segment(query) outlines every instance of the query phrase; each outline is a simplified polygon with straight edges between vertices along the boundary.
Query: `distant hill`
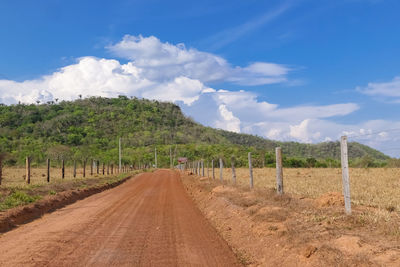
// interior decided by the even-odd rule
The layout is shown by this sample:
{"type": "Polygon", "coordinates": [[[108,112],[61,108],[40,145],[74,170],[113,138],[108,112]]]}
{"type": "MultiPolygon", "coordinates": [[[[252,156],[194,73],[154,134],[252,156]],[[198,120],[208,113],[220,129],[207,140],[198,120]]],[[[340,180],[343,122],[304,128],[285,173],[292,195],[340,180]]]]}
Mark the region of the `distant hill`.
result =
{"type": "MultiPolygon", "coordinates": [[[[160,151],[161,162],[168,163],[169,150],[172,144],[175,155],[206,158],[224,157],[228,162],[233,154],[241,164],[245,164],[246,152],[253,151],[258,162],[267,165],[272,158],[271,154],[276,146],[281,146],[285,156],[301,159],[312,158],[319,160],[332,159],[337,161],[340,156],[339,142],[329,142],[317,144],[305,144],[294,142],[278,142],[247,134],[235,133],[203,126],[184,115],[179,107],[175,104],[121,96],[117,98],[108,98],[94,97],[72,101],[52,102],[35,105],[29,105],[21,104],[8,106],[0,104],[0,152],[8,152],[10,163],[18,163],[22,164],[25,156],[30,155],[38,162],[44,162],[46,157],[64,157],[73,159],[94,158],[116,162],[118,137],[123,137],[124,152],[124,160],[130,162],[134,160],[151,161],[153,148],[157,146],[160,151]]],[[[390,158],[380,152],[369,147],[358,143],[349,143],[349,158],[354,159],[367,157],[373,161],[384,161],[390,158]]]]}

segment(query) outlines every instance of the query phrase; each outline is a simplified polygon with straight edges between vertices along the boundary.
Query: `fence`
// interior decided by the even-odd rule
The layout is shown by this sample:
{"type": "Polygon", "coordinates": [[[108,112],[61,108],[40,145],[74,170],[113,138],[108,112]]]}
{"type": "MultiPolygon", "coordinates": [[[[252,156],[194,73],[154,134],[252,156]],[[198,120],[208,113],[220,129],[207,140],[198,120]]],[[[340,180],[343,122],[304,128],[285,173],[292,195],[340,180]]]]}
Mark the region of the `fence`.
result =
{"type": "MultiPolygon", "coordinates": [[[[345,205],[345,213],[351,215],[350,179],[349,172],[348,158],[347,137],[343,136],[341,139],[341,165],[342,183],[343,193],[345,205]]],[[[284,195],[284,177],[282,161],[282,151],[280,147],[277,147],[275,151],[276,159],[276,190],[278,195],[284,195]]],[[[204,160],[194,160],[196,161],[191,161],[184,165],[179,166],[178,169],[189,170],[193,173],[200,176],[205,176],[204,164],[204,160]]],[[[250,189],[254,189],[254,181],[252,161],[252,155],[250,151],[248,154],[248,163],[249,179],[248,184],[250,189]]],[[[237,182],[237,175],[235,167],[234,159],[232,156],[231,163],[231,181],[235,186],[237,182]]],[[[224,181],[223,176],[224,164],[222,158],[217,159],[219,170],[219,179],[222,183],[224,181]]],[[[207,162],[207,177],[210,177],[210,173],[209,166],[211,166],[212,179],[215,179],[215,167],[214,160],[212,160],[211,163],[207,162]]]]}

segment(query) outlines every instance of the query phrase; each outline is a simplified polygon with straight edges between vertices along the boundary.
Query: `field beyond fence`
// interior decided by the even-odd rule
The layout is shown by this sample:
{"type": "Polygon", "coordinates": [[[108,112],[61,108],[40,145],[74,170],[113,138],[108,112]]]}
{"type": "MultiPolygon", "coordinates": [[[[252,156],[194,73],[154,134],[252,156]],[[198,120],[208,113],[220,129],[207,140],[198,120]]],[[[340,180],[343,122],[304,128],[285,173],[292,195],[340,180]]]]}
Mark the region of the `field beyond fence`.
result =
{"type": "MultiPolygon", "coordinates": [[[[351,199],[353,204],[375,207],[392,211],[400,211],[400,168],[350,168],[350,177],[351,199]]],[[[324,194],[331,192],[342,192],[342,178],[341,169],[337,168],[284,168],[283,175],[284,191],[290,193],[311,198],[317,198],[324,194]]],[[[254,188],[276,188],[276,168],[253,168],[254,184],[254,188]]],[[[245,168],[236,168],[237,184],[241,186],[249,187],[249,169],[245,168]]],[[[223,173],[223,178],[226,183],[232,183],[232,168],[224,168],[223,173]]],[[[219,180],[219,168],[215,168],[215,179],[219,180]]],[[[208,172],[212,178],[211,168],[208,172]]],[[[207,169],[204,174],[207,176],[207,169]]]]}

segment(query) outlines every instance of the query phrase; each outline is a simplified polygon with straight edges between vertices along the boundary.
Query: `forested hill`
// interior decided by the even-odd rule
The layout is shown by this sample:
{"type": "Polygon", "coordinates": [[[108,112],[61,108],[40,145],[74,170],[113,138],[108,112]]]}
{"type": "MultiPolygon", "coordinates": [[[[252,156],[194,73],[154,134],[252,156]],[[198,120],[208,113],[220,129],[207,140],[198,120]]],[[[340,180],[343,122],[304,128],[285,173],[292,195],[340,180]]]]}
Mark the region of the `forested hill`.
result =
{"type": "MultiPolygon", "coordinates": [[[[175,104],[120,96],[116,98],[108,98],[94,97],[72,101],[52,102],[34,105],[27,105],[21,104],[8,106],[0,104],[0,150],[7,153],[14,162],[22,162],[25,156],[30,155],[40,161],[50,155],[68,154],[68,157],[77,159],[91,157],[101,158],[110,161],[116,160],[118,137],[122,137],[124,149],[131,152],[130,156],[145,160],[145,147],[159,146],[160,150],[166,149],[167,145],[176,145],[173,153],[186,156],[209,158],[220,156],[228,158],[228,154],[250,151],[263,155],[270,153],[277,145],[282,146],[285,156],[289,157],[325,159],[329,158],[338,159],[340,155],[339,142],[332,142],[317,144],[304,144],[293,142],[277,142],[246,134],[239,134],[203,126],[186,117],[175,104]]],[[[382,153],[358,143],[349,143],[349,154],[350,158],[368,157],[374,160],[385,160],[389,158],[382,153]]],[[[268,156],[260,161],[268,161],[268,156]]],[[[152,155],[147,155],[149,161],[152,155]]]]}

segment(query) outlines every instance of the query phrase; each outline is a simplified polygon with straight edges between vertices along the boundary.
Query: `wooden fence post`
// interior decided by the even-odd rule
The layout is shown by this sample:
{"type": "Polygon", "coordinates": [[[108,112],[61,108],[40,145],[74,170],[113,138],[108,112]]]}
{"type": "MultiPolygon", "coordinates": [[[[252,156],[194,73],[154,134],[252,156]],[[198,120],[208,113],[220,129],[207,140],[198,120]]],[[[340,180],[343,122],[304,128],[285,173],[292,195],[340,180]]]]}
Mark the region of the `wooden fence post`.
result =
{"type": "Polygon", "coordinates": [[[97,159],[96,166],[96,170],[97,174],[99,174],[99,170],[100,166],[99,167],[100,163],[97,159]]]}
{"type": "Polygon", "coordinates": [[[277,147],[275,151],[276,153],[276,174],[277,188],[277,192],[280,196],[281,195],[284,193],[283,186],[283,175],[282,158],[281,147],[277,147]]]}
{"type": "Polygon", "coordinates": [[[109,175],[109,167],[110,167],[108,162],[107,165],[107,175],[109,175]]]}
{"type": "Polygon", "coordinates": [[[64,179],[65,175],[65,163],[63,158],[62,160],[62,179],[64,179]]]}
{"type": "Polygon", "coordinates": [[[348,156],[347,140],[347,136],[342,136],[341,139],[341,160],[342,174],[343,192],[345,203],[345,210],[346,214],[350,215],[351,213],[351,201],[350,190],[349,177],[348,156]]]}
{"type": "Polygon", "coordinates": [[[236,173],[234,163],[235,165],[234,158],[234,157],[231,158],[232,174],[232,180],[235,185],[236,183],[236,173]]]}
{"type": "Polygon", "coordinates": [[[214,160],[212,160],[212,179],[215,180],[215,173],[214,164],[214,160]]]}
{"type": "Polygon", "coordinates": [[[223,179],[223,162],[222,158],[219,158],[220,172],[220,180],[222,183],[223,179]]]}
{"type": "Polygon", "coordinates": [[[0,154],[0,186],[2,182],[2,167],[3,169],[2,165],[3,155],[0,154]]]}
{"type": "Polygon", "coordinates": [[[253,189],[254,185],[253,180],[253,176],[252,161],[251,152],[248,152],[248,162],[249,166],[250,182],[250,188],[253,189]]]}
{"type": "Polygon", "coordinates": [[[90,175],[93,176],[93,170],[94,160],[92,160],[91,163],[90,171],[90,175]]]}
{"type": "Polygon", "coordinates": [[[48,157],[47,162],[47,182],[50,182],[50,160],[48,157]]]}
{"type": "Polygon", "coordinates": [[[31,159],[28,155],[26,158],[26,177],[25,177],[27,184],[30,184],[31,168],[30,170],[31,159]]]}
{"type": "Polygon", "coordinates": [[[113,174],[114,164],[111,164],[111,174],[113,174]]]}
{"type": "Polygon", "coordinates": [[[102,175],[105,175],[105,164],[103,161],[102,166],[102,175]]]}
{"type": "Polygon", "coordinates": [[[73,177],[76,178],[76,169],[77,163],[76,165],[76,160],[74,160],[74,161],[73,165],[74,163],[73,170],[73,177]]]}
{"type": "Polygon", "coordinates": [[[83,162],[83,178],[85,178],[86,174],[86,158],[83,162]]]}

